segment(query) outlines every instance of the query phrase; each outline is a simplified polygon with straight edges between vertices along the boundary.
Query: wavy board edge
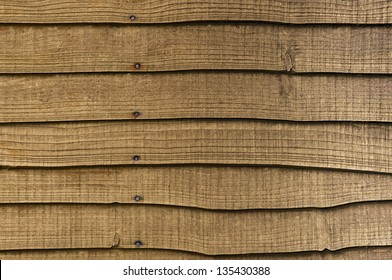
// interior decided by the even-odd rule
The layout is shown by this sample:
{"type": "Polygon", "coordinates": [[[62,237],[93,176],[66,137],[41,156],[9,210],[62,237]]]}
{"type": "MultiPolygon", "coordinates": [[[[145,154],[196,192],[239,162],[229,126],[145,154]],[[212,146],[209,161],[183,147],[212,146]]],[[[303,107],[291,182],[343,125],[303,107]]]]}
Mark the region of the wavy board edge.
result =
{"type": "Polygon", "coordinates": [[[390,37],[392,37],[392,29],[388,26],[353,27],[349,26],[290,26],[271,24],[194,24],[143,26],[83,25],[0,25],[0,40],[3,46],[0,56],[0,73],[7,74],[40,73],[123,72],[155,72],[197,70],[259,70],[304,73],[346,73],[369,74],[391,74],[392,70],[390,37]]]}
{"type": "Polygon", "coordinates": [[[112,203],[149,205],[150,204],[180,206],[222,210],[299,208],[318,208],[329,207],[358,202],[392,200],[392,175],[371,173],[288,168],[201,166],[166,166],[150,167],[135,166],[131,167],[64,168],[58,169],[0,169],[0,204],[21,203],[82,203],[107,204],[112,203]]]}
{"type": "Polygon", "coordinates": [[[383,123],[362,123],[328,122],[316,123],[245,120],[197,120],[139,121],[80,122],[25,124],[0,124],[0,165],[12,167],[61,167],[84,166],[199,164],[250,165],[288,166],[337,169],[391,173],[392,169],[390,158],[392,154],[392,135],[391,124],[383,123]]]}
{"type": "Polygon", "coordinates": [[[388,76],[322,75],[299,75],[244,72],[198,72],[146,74],[114,74],[10,75],[0,75],[0,91],[2,95],[0,102],[0,123],[23,122],[72,121],[95,120],[156,119],[214,118],[261,119],[304,121],[365,121],[392,122],[392,79],[388,76]]]}
{"type": "Polygon", "coordinates": [[[295,24],[309,24],[313,23],[330,24],[392,24],[392,6],[388,0],[362,0],[338,2],[332,0],[268,1],[247,0],[246,3],[239,1],[220,1],[206,2],[202,5],[198,2],[193,0],[179,1],[167,0],[161,1],[157,0],[153,1],[139,0],[133,1],[77,0],[69,0],[65,2],[57,0],[51,1],[50,5],[37,1],[28,0],[20,1],[0,0],[0,10],[2,14],[0,23],[79,23],[83,22],[94,23],[127,23],[131,24],[148,23],[165,23],[199,21],[266,21],[295,24]]]}
{"type": "Polygon", "coordinates": [[[123,248],[146,249],[169,249],[182,250],[212,255],[260,253],[273,253],[332,250],[354,247],[373,246],[392,246],[391,226],[392,202],[378,202],[376,203],[365,203],[326,209],[231,211],[210,211],[191,208],[160,206],[147,206],[139,205],[125,206],[44,204],[40,205],[0,205],[0,221],[3,226],[0,229],[0,250],[41,249],[123,248]],[[299,227],[302,231],[296,231],[299,227]]]}
{"type": "Polygon", "coordinates": [[[320,252],[311,252],[283,253],[232,255],[219,255],[213,256],[183,251],[151,249],[81,249],[45,250],[28,250],[0,251],[0,259],[3,260],[392,260],[392,247],[386,246],[384,247],[362,247],[350,248],[334,251],[325,250],[320,252]]]}

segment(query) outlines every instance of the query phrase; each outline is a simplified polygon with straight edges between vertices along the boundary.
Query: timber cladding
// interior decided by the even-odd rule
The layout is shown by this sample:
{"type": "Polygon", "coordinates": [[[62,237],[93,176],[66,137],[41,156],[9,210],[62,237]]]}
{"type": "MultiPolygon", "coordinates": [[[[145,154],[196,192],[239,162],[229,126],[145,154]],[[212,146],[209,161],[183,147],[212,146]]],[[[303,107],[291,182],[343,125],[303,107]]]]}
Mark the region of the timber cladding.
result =
{"type": "Polygon", "coordinates": [[[387,0],[229,1],[130,0],[88,0],[76,1],[0,0],[0,233],[0,259],[392,259],[392,2],[387,0]]]}

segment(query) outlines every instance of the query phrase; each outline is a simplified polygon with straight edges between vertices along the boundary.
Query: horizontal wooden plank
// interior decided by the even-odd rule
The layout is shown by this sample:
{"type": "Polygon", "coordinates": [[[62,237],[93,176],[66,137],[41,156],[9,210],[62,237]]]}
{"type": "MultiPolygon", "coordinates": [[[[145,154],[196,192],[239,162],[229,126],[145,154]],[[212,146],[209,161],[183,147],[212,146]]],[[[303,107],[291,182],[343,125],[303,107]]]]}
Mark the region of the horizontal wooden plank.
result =
{"type": "Polygon", "coordinates": [[[0,0],[1,23],[71,23],[90,22],[141,23],[157,23],[195,21],[269,21],[287,23],[338,23],[361,24],[375,24],[392,23],[392,4],[387,0],[356,0],[340,2],[335,0],[298,0],[294,1],[280,0],[271,1],[265,0],[248,0],[244,2],[239,0],[231,1],[216,0],[201,3],[193,0],[148,0],[119,1],[91,0],[46,1],[38,0],[0,0]],[[134,16],[131,21],[130,16],[134,16]]]}
{"type": "Polygon", "coordinates": [[[0,250],[43,249],[117,248],[152,249],[172,249],[211,254],[279,253],[290,252],[332,250],[359,246],[392,246],[391,226],[392,202],[387,203],[374,203],[354,204],[343,207],[323,209],[285,210],[210,211],[193,208],[133,205],[100,205],[88,204],[82,205],[54,204],[0,205],[0,211],[0,246],[0,250]],[[134,244],[137,240],[143,243],[140,247],[134,244]]]}
{"type": "Polygon", "coordinates": [[[50,75],[0,75],[0,122],[31,122],[54,121],[135,119],[134,112],[139,112],[138,119],[214,118],[247,118],[304,121],[369,121],[392,122],[392,79],[388,76],[314,75],[295,75],[242,72],[171,72],[156,74],[76,74],[50,75]]]}
{"type": "Polygon", "coordinates": [[[297,72],[377,73],[385,74],[392,73],[392,46],[389,41],[392,36],[392,28],[388,26],[353,27],[347,26],[292,26],[264,24],[217,24],[201,25],[182,25],[136,26],[88,25],[6,25],[0,26],[0,40],[2,44],[2,51],[0,55],[0,73],[107,72],[171,71],[180,70],[211,69],[232,70],[263,70],[297,72]]]}
{"type": "Polygon", "coordinates": [[[185,206],[212,209],[239,209],[328,207],[356,202],[392,200],[392,175],[333,171],[281,168],[196,166],[170,167],[134,167],[96,168],[31,169],[18,169],[0,170],[0,203],[116,203],[155,204],[185,206]]]}
{"type": "Polygon", "coordinates": [[[247,120],[243,121],[233,120],[220,121],[214,120],[178,120],[174,121],[133,121],[24,124],[4,124],[0,126],[0,165],[18,167],[46,167],[108,165],[119,165],[130,164],[134,165],[157,164],[252,164],[331,168],[383,172],[392,172],[392,165],[390,159],[392,155],[392,132],[390,124],[357,123],[318,123],[257,121],[247,120]]]}
{"type": "Polygon", "coordinates": [[[388,246],[383,247],[364,247],[344,249],[336,251],[307,252],[291,253],[248,254],[240,255],[206,255],[192,252],[168,250],[150,249],[137,250],[129,249],[83,249],[41,250],[26,250],[0,251],[0,259],[3,260],[390,260],[392,257],[392,248],[388,246]]]}

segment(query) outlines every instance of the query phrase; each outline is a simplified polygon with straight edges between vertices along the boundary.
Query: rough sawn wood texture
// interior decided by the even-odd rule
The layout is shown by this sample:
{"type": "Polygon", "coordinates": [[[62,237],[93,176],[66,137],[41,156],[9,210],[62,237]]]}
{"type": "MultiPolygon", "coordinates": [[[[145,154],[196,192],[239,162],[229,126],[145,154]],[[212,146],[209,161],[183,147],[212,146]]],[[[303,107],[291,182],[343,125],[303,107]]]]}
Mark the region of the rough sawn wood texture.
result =
{"type": "Polygon", "coordinates": [[[45,169],[0,169],[0,203],[91,203],[154,204],[180,206],[222,210],[257,209],[282,209],[319,207],[328,207],[357,202],[391,200],[392,175],[357,172],[330,171],[324,170],[261,167],[215,166],[192,166],[174,167],[169,165],[156,167],[116,167],[45,169]]]}
{"type": "Polygon", "coordinates": [[[302,24],[307,23],[320,23],[377,24],[392,23],[392,4],[387,0],[353,0],[347,1],[325,0],[298,0],[294,1],[280,0],[251,0],[243,1],[239,0],[231,1],[219,0],[200,2],[192,0],[93,0],[69,0],[65,1],[55,0],[22,0],[16,1],[0,0],[0,11],[2,15],[0,22],[5,23],[78,23],[83,22],[108,23],[158,23],[196,21],[267,21],[302,24]]]}
{"type": "Polygon", "coordinates": [[[178,120],[176,121],[140,121],[78,122],[31,124],[2,124],[0,138],[0,165],[12,167],[52,167],[110,165],[193,164],[235,164],[258,165],[277,165],[342,169],[382,172],[392,172],[392,165],[390,161],[392,155],[391,124],[384,124],[331,122],[319,123],[255,121],[245,120],[227,120],[223,122],[214,120],[178,120]]]}
{"type": "Polygon", "coordinates": [[[223,24],[208,24],[139,26],[81,25],[61,25],[57,26],[35,25],[0,25],[0,40],[2,44],[2,51],[0,55],[0,73],[41,73],[80,72],[121,72],[203,70],[261,70],[308,73],[313,72],[369,73],[392,74],[392,46],[390,42],[392,31],[391,26],[369,26],[360,28],[348,26],[296,26],[269,24],[223,24]]]}
{"type": "Polygon", "coordinates": [[[385,0],[306,0],[290,1],[282,0],[214,1],[174,0],[0,0],[0,259],[344,259],[392,259],[392,249],[392,80],[392,2],[385,0]],[[137,240],[143,241],[141,247],[134,245],[137,240]]]}
{"type": "Polygon", "coordinates": [[[0,245],[3,250],[42,249],[123,248],[146,249],[151,248],[183,250],[213,255],[228,254],[267,253],[332,250],[336,250],[349,247],[392,245],[392,237],[391,233],[392,221],[384,218],[392,216],[392,202],[359,204],[327,209],[230,211],[210,211],[192,208],[145,205],[69,205],[48,204],[44,205],[1,205],[0,227],[0,245]],[[134,244],[136,240],[142,241],[143,246],[139,248],[134,244]]]}
{"type": "Polygon", "coordinates": [[[51,260],[106,260],[110,259],[117,260],[228,260],[320,260],[355,260],[359,259],[374,260],[390,260],[392,257],[392,246],[380,246],[378,247],[360,247],[344,249],[335,251],[325,250],[318,252],[274,253],[260,254],[248,254],[226,255],[208,255],[191,252],[172,250],[146,249],[137,250],[131,249],[88,249],[34,250],[22,250],[0,251],[0,259],[5,260],[21,260],[28,259],[51,260]]]}
{"type": "Polygon", "coordinates": [[[84,74],[42,75],[0,75],[0,91],[4,97],[0,99],[0,122],[34,122],[88,120],[158,119],[210,118],[251,119],[270,119],[300,121],[371,121],[388,122],[392,121],[392,80],[389,76],[377,75],[358,76],[350,75],[304,75],[272,74],[260,72],[191,72],[143,74],[84,74]],[[135,117],[136,112],[141,113],[135,117]]]}

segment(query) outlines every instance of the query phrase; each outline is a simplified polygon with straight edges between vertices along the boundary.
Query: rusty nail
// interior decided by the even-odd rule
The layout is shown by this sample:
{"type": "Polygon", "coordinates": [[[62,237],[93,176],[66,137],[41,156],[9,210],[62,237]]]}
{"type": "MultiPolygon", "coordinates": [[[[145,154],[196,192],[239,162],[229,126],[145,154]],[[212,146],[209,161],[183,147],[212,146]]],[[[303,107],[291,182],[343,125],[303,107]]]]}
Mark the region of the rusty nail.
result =
{"type": "Polygon", "coordinates": [[[136,240],[134,243],[135,246],[138,247],[142,246],[143,244],[140,240],[136,240]]]}
{"type": "Polygon", "coordinates": [[[136,63],[134,66],[136,69],[140,69],[141,66],[140,63],[136,63]]]}
{"type": "Polygon", "coordinates": [[[135,195],[134,198],[135,201],[141,201],[142,200],[142,196],[138,195],[135,195]]]}
{"type": "Polygon", "coordinates": [[[128,18],[131,18],[129,19],[133,21],[136,20],[136,16],[134,15],[132,15],[128,18]]]}

